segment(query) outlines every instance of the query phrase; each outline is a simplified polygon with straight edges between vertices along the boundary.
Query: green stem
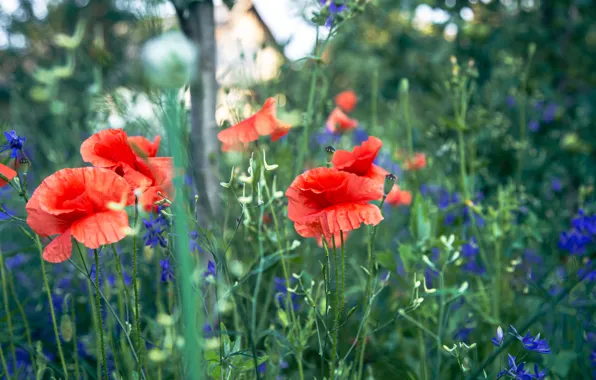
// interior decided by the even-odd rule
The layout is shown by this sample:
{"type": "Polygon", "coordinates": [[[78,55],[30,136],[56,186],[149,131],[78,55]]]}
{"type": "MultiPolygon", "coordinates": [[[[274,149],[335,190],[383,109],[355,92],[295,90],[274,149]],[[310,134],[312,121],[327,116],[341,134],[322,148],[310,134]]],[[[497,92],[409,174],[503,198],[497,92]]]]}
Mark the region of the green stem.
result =
{"type": "Polygon", "coordinates": [[[426,353],[424,341],[423,332],[420,328],[418,331],[418,337],[419,355],[420,371],[420,375],[422,380],[426,380],[427,378],[426,363],[425,364],[426,353]]]}
{"type": "Polygon", "coordinates": [[[345,248],[344,235],[342,230],[340,230],[341,248],[341,290],[340,297],[341,295],[340,302],[340,315],[342,315],[344,310],[345,304],[345,248]]]}
{"type": "MultiPolygon", "coordinates": [[[[138,280],[138,269],[137,246],[137,236],[136,232],[133,236],[133,285],[135,309],[134,313],[135,315],[135,323],[136,345],[136,349],[139,360],[137,364],[137,371],[140,372],[142,368],[142,362],[143,358],[141,350],[141,342],[140,319],[139,303],[138,280]]],[[[133,226],[133,230],[136,230],[136,225],[137,227],[139,213],[138,210],[138,198],[135,197],[134,213],[133,226]]]]}
{"type": "Polygon", "coordinates": [[[443,328],[444,322],[443,322],[445,310],[445,296],[444,275],[442,269],[439,274],[439,293],[440,291],[439,300],[439,317],[438,321],[437,344],[436,365],[435,370],[434,379],[439,379],[441,362],[442,356],[442,340],[443,328]]]}
{"type": "MultiPolygon", "coordinates": [[[[374,243],[376,236],[378,224],[373,227],[368,244],[368,276],[365,291],[365,304],[370,301],[372,294],[372,280],[376,271],[376,253],[374,250],[374,243]]],[[[368,334],[368,330],[366,323],[367,316],[365,315],[363,323],[364,327],[364,332],[361,344],[360,353],[359,351],[358,379],[362,379],[364,358],[368,334]]],[[[385,193],[378,208],[382,210],[386,197],[385,193]]]]}
{"type": "Polygon", "coordinates": [[[6,379],[9,379],[8,372],[9,374],[8,368],[2,347],[2,345],[0,345],[0,359],[3,369],[3,371],[6,375],[6,379]]]}
{"type": "Polygon", "coordinates": [[[339,310],[340,295],[339,288],[339,263],[336,244],[335,240],[335,236],[332,236],[333,251],[335,264],[335,302],[333,310],[334,310],[334,321],[332,335],[332,351],[330,361],[330,374],[329,378],[334,380],[335,376],[335,363],[337,355],[338,338],[339,320],[340,313],[339,310]]]}
{"type": "Polygon", "coordinates": [[[45,265],[45,261],[43,258],[43,251],[39,237],[40,236],[35,235],[35,241],[39,251],[41,263],[42,275],[44,282],[45,290],[47,294],[50,308],[50,311],[58,352],[65,378],[65,380],[68,380],[68,372],[65,361],[61,343],[60,338],[52,297],[51,293],[51,289],[48,280],[45,265]]]}
{"type": "MultiPolygon", "coordinates": [[[[408,82],[402,82],[402,92],[403,98],[402,105],[403,109],[402,110],[406,128],[407,140],[407,144],[408,159],[413,161],[414,155],[414,146],[413,129],[411,121],[410,113],[409,98],[409,90],[407,85],[403,84],[408,82]]],[[[414,189],[418,189],[417,170],[412,170],[408,172],[412,175],[414,183],[414,189]]]]}
{"type": "Polygon", "coordinates": [[[0,252],[0,278],[2,285],[2,291],[4,306],[5,307],[7,323],[9,339],[9,347],[11,352],[13,363],[13,367],[16,371],[17,366],[16,353],[14,342],[14,331],[12,322],[12,318],[9,305],[9,301],[7,288],[5,268],[3,258],[2,252],[0,252]]]}
{"type": "MultiPolygon", "coordinates": [[[[29,347],[34,347],[31,336],[31,331],[29,325],[28,319],[22,304],[19,300],[19,298],[16,293],[14,286],[13,281],[9,273],[9,279],[8,284],[10,289],[11,295],[18,308],[24,326],[27,342],[29,347]]],[[[35,373],[37,373],[37,361],[34,353],[31,349],[29,353],[30,354],[31,362],[35,373]]]]}
{"type": "MultiPolygon", "coordinates": [[[[314,118],[314,105],[316,90],[317,86],[316,86],[319,70],[319,64],[320,58],[317,58],[314,64],[314,68],[311,75],[310,87],[307,108],[304,121],[304,128],[301,147],[298,153],[297,164],[295,171],[294,177],[298,176],[301,172],[304,166],[304,162],[306,151],[308,150],[309,136],[309,130],[314,118]]],[[[318,57],[319,31],[318,25],[316,28],[316,35],[314,51],[313,55],[318,57]]]]}
{"type": "Polygon", "coordinates": [[[501,238],[497,238],[495,242],[495,275],[493,279],[493,316],[496,322],[500,321],[501,285],[501,267],[502,245],[501,238]]]}
{"type": "Polygon", "coordinates": [[[104,369],[105,380],[109,378],[105,353],[105,348],[103,326],[103,320],[101,314],[101,307],[99,289],[99,270],[100,272],[99,263],[99,256],[97,251],[95,248],[94,252],[95,264],[95,293],[96,311],[98,322],[98,334],[100,339],[101,355],[102,362],[104,369]]]}
{"type": "Polygon", "coordinates": [[[71,312],[72,333],[73,335],[73,353],[75,364],[75,373],[76,379],[80,379],[81,378],[80,373],[80,368],[78,356],[78,346],[77,342],[78,342],[76,326],[74,299],[72,299],[71,312]]]}

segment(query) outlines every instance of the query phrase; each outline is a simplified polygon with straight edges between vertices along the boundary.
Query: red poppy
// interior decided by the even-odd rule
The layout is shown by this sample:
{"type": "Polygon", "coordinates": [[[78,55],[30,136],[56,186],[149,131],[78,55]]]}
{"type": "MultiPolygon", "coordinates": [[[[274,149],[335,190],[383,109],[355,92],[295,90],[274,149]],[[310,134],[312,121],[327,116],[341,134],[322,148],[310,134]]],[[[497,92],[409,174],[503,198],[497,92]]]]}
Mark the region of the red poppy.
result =
{"type": "Polygon", "coordinates": [[[404,166],[406,170],[418,170],[422,169],[427,166],[426,165],[426,157],[424,153],[416,153],[414,157],[409,159],[405,162],[405,166],[404,166]]]}
{"type": "Polygon", "coordinates": [[[287,134],[292,126],[279,120],[276,116],[276,100],[273,98],[268,98],[263,106],[257,113],[233,126],[218,133],[218,138],[222,143],[222,151],[242,151],[251,142],[256,141],[261,136],[270,136],[272,141],[276,141],[287,134]]]}
{"type": "MultiPolygon", "coordinates": [[[[333,234],[335,238],[335,244],[337,248],[341,247],[342,246],[341,233],[337,232],[333,234]]],[[[323,237],[318,235],[317,239],[317,243],[319,247],[323,247],[323,237]]],[[[332,238],[328,240],[326,238],[327,246],[332,249],[333,247],[333,242],[332,238]]],[[[343,241],[345,245],[345,243],[347,239],[349,234],[348,232],[344,232],[343,235],[343,241]]]]}
{"type": "Polygon", "coordinates": [[[401,190],[398,185],[394,185],[391,190],[387,195],[385,202],[393,206],[410,205],[412,200],[412,196],[411,192],[401,190]]]}
{"type": "Polygon", "coordinates": [[[141,156],[140,152],[144,158],[155,157],[159,149],[160,142],[161,140],[161,136],[156,136],[153,142],[142,136],[132,136],[128,138],[128,142],[133,149],[137,156],[141,156]]]}
{"type": "Polygon", "coordinates": [[[352,112],[356,105],[357,101],[357,97],[354,91],[349,90],[341,92],[335,98],[336,105],[340,107],[344,111],[349,113],[352,112]]]}
{"type": "MultiPolygon", "coordinates": [[[[141,206],[148,211],[154,207],[152,201],[160,200],[159,192],[167,197],[172,196],[172,188],[171,184],[173,168],[172,158],[168,157],[154,157],[144,158],[136,155],[129,143],[130,139],[122,129],[108,129],[95,134],[83,142],[81,146],[81,154],[85,162],[89,162],[94,166],[109,169],[126,179],[134,191],[139,190],[143,193],[139,199],[141,206]]],[[[158,147],[159,139],[156,139],[149,152],[158,147]]]]}
{"type": "Polygon", "coordinates": [[[340,231],[347,232],[359,228],[362,223],[373,225],[378,224],[383,218],[378,207],[367,202],[382,198],[382,190],[374,180],[331,168],[314,168],[300,175],[295,179],[286,193],[289,200],[288,209],[288,217],[294,224],[296,230],[302,237],[316,237],[324,235],[327,240],[340,231]]]}
{"type": "Polygon", "coordinates": [[[88,167],[72,169],[63,169],[46,178],[36,189],[26,206],[28,215],[27,224],[40,236],[60,235],[44,248],[43,257],[48,262],[57,263],[67,260],[71,255],[72,245],[71,236],[88,248],[95,249],[103,245],[114,243],[124,238],[129,230],[128,214],[122,208],[135,202],[130,187],[126,180],[109,170],[99,168],[88,167]],[[115,203],[120,207],[112,207],[115,203]]]}
{"type": "MultiPolygon", "coordinates": [[[[0,174],[4,177],[10,181],[17,175],[17,172],[11,168],[3,164],[0,164],[0,174]]],[[[9,183],[4,180],[0,178],[0,187],[4,187],[9,183]]]]}
{"type": "Polygon", "coordinates": [[[338,132],[338,126],[340,131],[345,131],[350,130],[358,126],[358,122],[355,120],[350,118],[337,106],[330,114],[326,123],[326,126],[329,132],[335,133],[338,132]]]}
{"type": "Polygon", "coordinates": [[[356,146],[351,152],[343,150],[337,150],[334,154],[332,160],[333,165],[336,169],[356,174],[356,175],[373,179],[382,186],[384,184],[385,178],[389,173],[384,169],[374,164],[373,163],[377,156],[382,146],[382,141],[376,137],[370,136],[367,141],[363,142],[360,146],[356,146]]]}

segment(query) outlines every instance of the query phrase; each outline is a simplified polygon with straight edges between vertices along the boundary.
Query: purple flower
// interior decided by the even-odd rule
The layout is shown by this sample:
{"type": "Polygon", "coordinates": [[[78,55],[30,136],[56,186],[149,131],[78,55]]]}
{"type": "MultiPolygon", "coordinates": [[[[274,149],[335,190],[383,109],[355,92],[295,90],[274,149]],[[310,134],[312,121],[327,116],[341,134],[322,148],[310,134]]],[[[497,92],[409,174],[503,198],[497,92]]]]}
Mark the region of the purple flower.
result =
{"type": "Polygon", "coordinates": [[[560,235],[558,246],[560,249],[568,251],[571,255],[582,255],[586,252],[586,248],[594,242],[594,237],[596,234],[596,216],[586,215],[583,210],[580,210],[577,217],[572,220],[571,225],[572,226],[570,230],[562,233],[560,235]]]}
{"type": "Polygon", "coordinates": [[[266,371],[266,360],[257,367],[257,370],[260,375],[264,375],[266,371]]]}
{"type": "Polygon", "coordinates": [[[558,107],[556,103],[551,102],[547,105],[542,114],[542,120],[546,123],[551,123],[555,118],[557,113],[558,107]]]}
{"type": "Polygon", "coordinates": [[[533,132],[535,132],[539,131],[540,127],[540,125],[538,121],[536,120],[530,120],[528,124],[528,129],[533,132]]]}
{"type": "Polygon", "coordinates": [[[502,329],[499,325],[496,332],[496,336],[492,338],[492,342],[495,346],[500,347],[503,342],[504,338],[504,334],[502,329]]]}
{"type": "MultiPolygon", "coordinates": [[[[286,286],[286,282],[284,278],[274,277],[275,294],[276,298],[281,308],[285,309],[286,307],[287,294],[289,293],[293,309],[296,310],[299,308],[299,302],[297,293],[289,292],[288,291],[286,286]]],[[[293,278],[290,280],[293,282],[293,278]]]]}
{"type": "Polygon", "coordinates": [[[174,271],[172,266],[171,266],[169,258],[165,258],[164,260],[160,260],[161,274],[161,282],[166,283],[167,283],[174,280],[174,271]]]}
{"type": "Polygon", "coordinates": [[[194,230],[189,234],[189,249],[191,253],[198,252],[203,252],[203,251],[199,244],[199,236],[198,231],[194,230]]]}
{"type": "Polygon", "coordinates": [[[203,273],[204,278],[208,278],[206,277],[211,276],[215,277],[216,275],[216,267],[214,262],[210,260],[208,261],[207,270],[203,273]]]}
{"type": "Polygon", "coordinates": [[[369,138],[368,134],[364,130],[360,128],[355,128],[352,135],[352,140],[354,145],[359,145],[361,144],[369,138]]]}
{"type": "Polygon", "coordinates": [[[559,178],[553,178],[551,181],[551,189],[555,192],[560,192],[562,189],[562,184],[559,178]]]}
{"type": "Polygon", "coordinates": [[[472,237],[470,241],[462,246],[462,257],[465,261],[462,267],[463,270],[473,274],[480,275],[484,274],[486,271],[484,267],[479,262],[479,248],[475,237],[472,237]]]}
{"type": "Polygon", "coordinates": [[[506,99],[507,106],[510,108],[513,108],[515,105],[516,104],[515,97],[511,95],[508,95],[506,99]]]}
{"type": "Polygon", "coordinates": [[[533,378],[531,374],[524,369],[525,363],[517,364],[516,361],[516,357],[512,356],[513,355],[508,354],[508,367],[501,371],[497,376],[497,378],[500,378],[506,374],[520,380],[529,380],[533,378]]]}
{"type": "Polygon", "coordinates": [[[329,12],[329,16],[326,20],[325,26],[330,29],[333,24],[334,18],[340,13],[347,9],[347,6],[344,4],[337,5],[335,0],[320,0],[321,5],[326,6],[328,5],[329,12]]]}
{"type": "Polygon", "coordinates": [[[547,343],[545,339],[540,339],[540,333],[536,336],[531,336],[529,332],[524,336],[522,337],[513,326],[510,326],[514,333],[509,333],[518,339],[527,350],[533,351],[542,354],[546,354],[550,353],[550,348],[547,343]]]}
{"type": "Polygon", "coordinates": [[[28,261],[28,257],[23,253],[19,253],[14,256],[5,259],[5,263],[8,270],[13,270],[19,267],[24,264],[28,261]]]}
{"type": "Polygon", "coordinates": [[[158,244],[163,247],[167,247],[167,241],[163,235],[167,228],[168,224],[164,216],[158,211],[158,216],[154,218],[154,214],[151,214],[149,219],[144,219],[143,221],[146,231],[143,236],[144,244],[154,249],[158,244]]]}
{"type": "Polygon", "coordinates": [[[11,130],[10,132],[3,132],[7,140],[7,144],[1,147],[0,153],[4,152],[8,150],[12,150],[10,157],[12,158],[16,158],[19,151],[23,149],[24,142],[26,141],[26,138],[18,136],[15,130],[11,130]]]}

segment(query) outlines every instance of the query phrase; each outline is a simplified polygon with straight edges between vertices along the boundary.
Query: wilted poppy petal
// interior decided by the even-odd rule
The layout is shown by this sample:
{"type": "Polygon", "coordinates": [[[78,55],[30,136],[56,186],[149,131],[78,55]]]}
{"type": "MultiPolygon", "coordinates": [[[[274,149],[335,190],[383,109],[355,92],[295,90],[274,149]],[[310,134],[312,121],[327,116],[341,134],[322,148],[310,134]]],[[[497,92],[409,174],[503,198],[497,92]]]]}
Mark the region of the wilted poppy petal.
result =
{"type": "Polygon", "coordinates": [[[65,261],[70,258],[72,251],[72,247],[71,234],[70,230],[67,230],[49,243],[44,250],[42,255],[43,259],[51,263],[59,263],[65,261]]]}
{"type": "Polygon", "coordinates": [[[82,143],[80,151],[84,162],[88,162],[97,167],[110,168],[122,162],[134,167],[136,160],[136,156],[133,151],[128,142],[128,135],[121,129],[108,129],[99,132],[93,135],[82,143]]]}
{"type": "MultiPolygon", "coordinates": [[[[11,168],[3,164],[0,164],[0,174],[5,177],[10,181],[17,175],[17,172],[11,168]]],[[[0,178],[0,187],[4,187],[9,183],[5,181],[6,180],[0,178]]]]}
{"type": "Polygon", "coordinates": [[[338,94],[335,99],[336,104],[346,112],[352,112],[355,107],[357,102],[357,96],[353,91],[349,90],[348,91],[344,91],[338,94]]]}
{"type": "Polygon", "coordinates": [[[153,142],[142,136],[132,136],[128,137],[128,141],[136,155],[144,158],[151,157],[155,157],[159,149],[160,142],[161,140],[161,136],[156,136],[153,142]]]}
{"type": "MultiPolygon", "coordinates": [[[[360,146],[356,146],[351,152],[343,150],[338,150],[333,154],[332,163],[336,169],[356,174],[360,176],[366,176],[371,169],[371,167],[382,146],[382,141],[376,137],[370,136],[367,141],[363,142],[360,146]]],[[[376,173],[370,173],[373,175],[376,173]]]]}
{"type": "Polygon", "coordinates": [[[123,209],[118,211],[107,211],[94,214],[73,223],[71,230],[73,237],[88,248],[95,249],[103,245],[115,243],[119,241],[125,237],[130,229],[127,214],[123,209]]]}

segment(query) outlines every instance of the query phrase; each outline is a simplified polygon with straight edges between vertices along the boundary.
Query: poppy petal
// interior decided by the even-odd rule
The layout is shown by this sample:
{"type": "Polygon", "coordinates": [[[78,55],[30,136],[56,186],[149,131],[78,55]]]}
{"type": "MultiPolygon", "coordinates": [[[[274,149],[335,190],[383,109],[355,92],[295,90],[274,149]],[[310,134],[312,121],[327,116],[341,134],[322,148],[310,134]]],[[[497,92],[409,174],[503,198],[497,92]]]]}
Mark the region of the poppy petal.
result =
{"type": "Polygon", "coordinates": [[[375,205],[358,203],[352,203],[350,204],[342,204],[330,207],[317,214],[305,218],[300,222],[295,223],[295,228],[298,234],[304,237],[316,237],[322,235],[329,239],[340,231],[348,232],[359,228],[361,224],[374,225],[380,223],[383,219],[380,209],[375,205]]]}
{"type": "Polygon", "coordinates": [[[72,245],[71,234],[70,230],[66,230],[66,231],[50,242],[45,248],[42,255],[43,259],[51,263],[59,263],[67,260],[70,258],[72,251],[72,245]]]}
{"type": "Polygon", "coordinates": [[[335,97],[336,104],[346,112],[352,112],[356,105],[357,101],[357,97],[355,93],[351,90],[347,90],[340,93],[335,97]]]}
{"type": "Polygon", "coordinates": [[[377,165],[372,164],[369,169],[365,176],[373,180],[378,183],[382,186],[384,184],[386,176],[390,174],[387,170],[384,169],[377,165]]]}
{"type": "Polygon", "coordinates": [[[357,127],[359,123],[355,120],[350,118],[337,106],[330,114],[326,123],[327,130],[333,133],[337,131],[338,127],[343,130],[349,130],[357,127]]]}
{"type": "Polygon", "coordinates": [[[124,206],[134,204],[134,195],[130,186],[126,179],[107,169],[93,168],[83,168],[88,170],[83,170],[83,178],[85,182],[85,197],[92,203],[94,212],[106,211],[110,209],[110,203],[118,203],[124,206]]]}
{"type": "Polygon", "coordinates": [[[398,185],[394,185],[389,193],[386,198],[385,202],[390,205],[395,206],[406,205],[410,205],[412,200],[412,196],[411,192],[407,191],[402,191],[398,185]]]}
{"type": "Polygon", "coordinates": [[[82,143],[80,151],[84,162],[88,162],[97,167],[110,168],[122,162],[134,167],[136,160],[136,156],[128,142],[128,135],[121,129],[107,129],[94,134],[82,143]]]}
{"type": "Polygon", "coordinates": [[[153,142],[142,136],[132,136],[128,138],[128,142],[131,146],[136,155],[142,157],[155,157],[159,148],[161,136],[156,136],[153,142]]]}
{"type": "Polygon", "coordinates": [[[336,169],[356,174],[360,176],[366,176],[371,169],[371,167],[382,146],[382,141],[376,137],[370,136],[367,141],[363,142],[360,146],[356,146],[352,151],[338,150],[333,154],[332,163],[336,169]]]}
{"type": "MultiPolygon", "coordinates": [[[[5,177],[10,181],[17,175],[17,172],[11,168],[3,164],[0,164],[0,174],[5,177]]],[[[0,179],[0,187],[4,187],[9,183],[2,179],[0,179]]]]}
{"type": "Polygon", "coordinates": [[[241,150],[241,147],[248,145],[248,143],[258,140],[259,135],[254,126],[254,119],[249,118],[237,124],[218,133],[218,138],[222,143],[225,146],[230,150],[241,150]]]}
{"type": "Polygon", "coordinates": [[[78,218],[77,213],[65,213],[58,215],[53,215],[43,211],[39,203],[39,197],[34,191],[34,195],[30,199],[26,206],[27,216],[27,223],[39,236],[47,236],[64,233],[74,221],[78,218]]]}
{"type": "Polygon", "coordinates": [[[121,209],[117,211],[109,211],[101,212],[91,215],[86,218],[77,221],[72,224],[71,231],[74,238],[88,248],[95,249],[103,245],[115,243],[126,237],[129,230],[130,230],[127,213],[121,209]]]}

